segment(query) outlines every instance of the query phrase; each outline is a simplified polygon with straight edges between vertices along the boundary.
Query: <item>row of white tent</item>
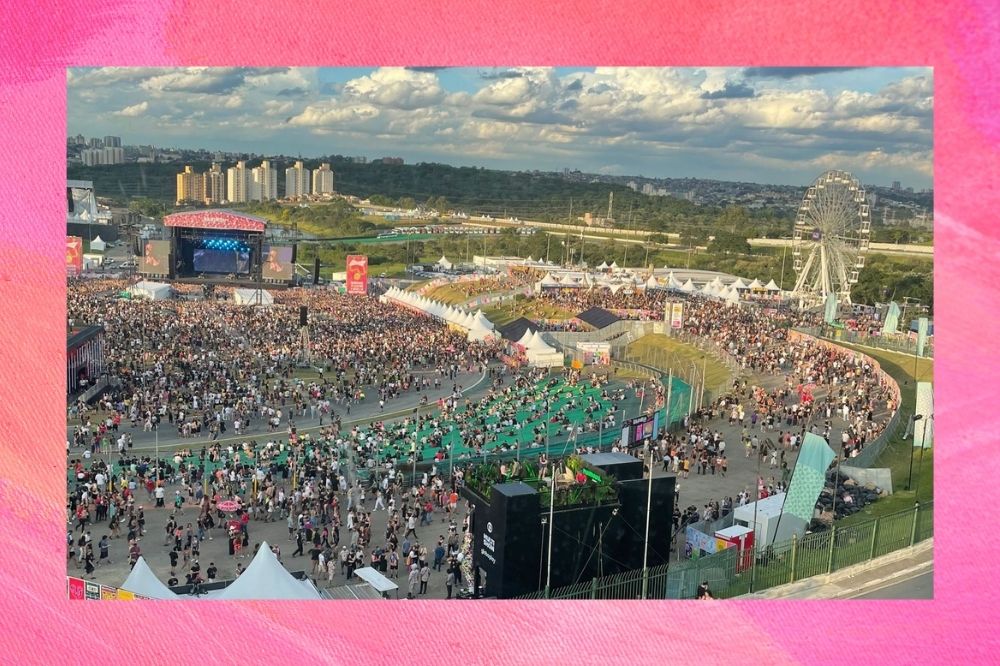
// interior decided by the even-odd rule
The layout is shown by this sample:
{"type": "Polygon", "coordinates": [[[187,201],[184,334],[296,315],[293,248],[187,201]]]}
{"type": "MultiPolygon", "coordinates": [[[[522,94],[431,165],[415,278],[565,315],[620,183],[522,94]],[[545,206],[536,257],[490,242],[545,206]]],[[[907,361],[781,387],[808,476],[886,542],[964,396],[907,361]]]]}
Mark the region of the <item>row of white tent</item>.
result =
{"type": "Polygon", "coordinates": [[[564,365],[565,358],[563,354],[544,341],[542,337],[538,332],[527,329],[522,337],[518,340],[517,344],[524,348],[527,359],[530,364],[539,367],[560,367],[564,365]]]}
{"type": "Polygon", "coordinates": [[[570,274],[558,278],[549,271],[536,285],[536,291],[546,288],[606,288],[615,293],[624,288],[631,288],[645,290],[663,289],[689,293],[698,293],[712,297],[727,296],[729,291],[740,293],[747,291],[765,291],[773,294],[782,290],[772,279],[765,285],[756,279],[748,283],[740,278],[726,286],[718,275],[710,282],[704,284],[700,290],[690,278],[683,284],[675,278],[673,272],[669,273],[666,280],[661,281],[651,274],[644,282],[637,276],[631,274],[625,277],[612,280],[601,278],[594,278],[586,273],[579,277],[570,274]]]}
{"type": "MultiPolygon", "coordinates": [[[[242,574],[224,589],[205,592],[199,599],[232,600],[314,600],[323,597],[309,578],[302,580],[296,578],[283,567],[266,542],[261,542],[258,552],[242,574]]],[[[178,595],[157,578],[141,556],[120,588],[136,594],[160,600],[190,598],[186,595],[178,595]]]]}
{"type": "Polygon", "coordinates": [[[469,312],[426,297],[414,292],[402,290],[396,287],[392,287],[379,298],[384,302],[392,301],[424,313],[450,324],[467,330],[469,341],[479,341],[498,336],[493,323],[485,316],[481,310],[477,310],[474,314],[469,312]]]}

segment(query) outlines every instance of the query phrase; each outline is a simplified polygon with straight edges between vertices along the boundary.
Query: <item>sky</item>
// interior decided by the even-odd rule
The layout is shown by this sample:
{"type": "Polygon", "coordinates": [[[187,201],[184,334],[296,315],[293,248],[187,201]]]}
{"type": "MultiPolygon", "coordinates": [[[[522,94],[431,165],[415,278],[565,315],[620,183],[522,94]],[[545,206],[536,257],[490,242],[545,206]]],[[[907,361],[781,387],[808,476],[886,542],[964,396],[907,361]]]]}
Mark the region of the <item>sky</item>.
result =
{"type": "Polygon", "coordinates": [[[933,187],[933,71],[929,68],[561,68],[541,67],[481,68],[195,68],[75,68],[68,71],[68,133],[88,136],[121,135],[124,144],[317,157],[329,154],[402,157],[408,163],[431,162],[502,169],[556,171],[566,168],[595,173],[671,178],[688,177],[805,186],[827,169],[849,170],[865,184],[886,185],[897,180],[918,190],[933,187]]]}

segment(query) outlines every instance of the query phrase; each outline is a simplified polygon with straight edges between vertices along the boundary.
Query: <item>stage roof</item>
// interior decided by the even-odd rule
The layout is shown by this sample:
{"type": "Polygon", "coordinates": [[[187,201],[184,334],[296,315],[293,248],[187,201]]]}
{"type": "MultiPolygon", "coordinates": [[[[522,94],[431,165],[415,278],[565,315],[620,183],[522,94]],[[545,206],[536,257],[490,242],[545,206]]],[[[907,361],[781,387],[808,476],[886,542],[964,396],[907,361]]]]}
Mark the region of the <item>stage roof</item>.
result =
{"type": "Polygon", "coordinates": [[[104,328],[101,326],[80,326],[68,329],[68,340],[67,349],[70,350],[80,346],[85,342],[96,336],[104,333],[104,328]]]}
{"type": "Polygon", "coordinates": [[[597,307],[593,307],[583,312],[578,314],[576,318],[592,326],[597,329],[601,329],[613,323],[617,322],[620,318],[607,310],[597,307]]]}
{"type": "Polygon", "coordinates": [[[228,210],[209,210],[175,213],[164,217],[164,225],[168,227],[175,227],[209,229],[228,231],[264,232],[268,223],[265,219],[228,210]]]}

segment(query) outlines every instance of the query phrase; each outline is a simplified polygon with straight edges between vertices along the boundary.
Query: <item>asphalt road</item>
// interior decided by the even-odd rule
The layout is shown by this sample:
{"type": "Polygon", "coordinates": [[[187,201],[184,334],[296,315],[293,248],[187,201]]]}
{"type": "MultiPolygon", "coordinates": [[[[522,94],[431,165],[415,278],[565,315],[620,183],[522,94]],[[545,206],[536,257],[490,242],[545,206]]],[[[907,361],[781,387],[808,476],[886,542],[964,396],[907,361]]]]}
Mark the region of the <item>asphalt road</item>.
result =
{"type": "Polygon", "coordinates": [[[869,591],[851,598],[855,599],[886,600],[934,599],[933,578],[933,570],[869,591]]]}

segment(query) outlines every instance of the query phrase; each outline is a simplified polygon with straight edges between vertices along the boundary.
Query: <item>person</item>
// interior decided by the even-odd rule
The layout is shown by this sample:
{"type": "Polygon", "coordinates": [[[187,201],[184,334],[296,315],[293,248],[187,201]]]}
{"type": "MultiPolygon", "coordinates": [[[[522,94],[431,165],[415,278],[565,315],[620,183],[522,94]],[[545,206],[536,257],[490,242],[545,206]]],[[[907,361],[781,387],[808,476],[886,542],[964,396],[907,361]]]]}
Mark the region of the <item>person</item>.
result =
{"type": "Polygon", "coordinates": [[[215,581],[217,574],[217,568],[214,562],[210,562],[209,566],[206,571],[207,579],[210,583],[215,581]]]}
{"type": "Polygon", "coordinates": [[[451,599],[452,597],[453,587],[455,583],[455,571],[454,566],[449,566],[448,571],[447,569],[446,586],[447,594],[446,599],[451,599]]]}
{"type": "Polygon", "coordinates": [[[417,593],[418,585],[420,578],[420,574],[418,566],[415,564],[410,565],[410,571],[408,575],[408,593],[411,597],[417,593]]]}
{"type": "Polygon", "coordinates": [[[703,581],[697,588],[696,598],[700,600],[711,600],[715,598],[712,595],[707,581],[703,581]]]}
{"type": "Polygon", "coordinates": [[[108,535],[104,534],[99,543],[99,565],[106,564],[111,564],[111,560],[109,558],[109,542],[108,535]]]}
{"type": "Polygon", "coordinates": [[[425,561],[420,569],[420,587],[419,594],[423,595],[427,593],[427,586],[429,581],[430,575],[430,568],[425,561]]]}
{"type": "Polygon", "coordinates": [[[433,565],[435,571],[440,571],[443,564],[443,560],[445,555],[444,537],[440,536],[434,552],[434,561],[433,565]]]}

